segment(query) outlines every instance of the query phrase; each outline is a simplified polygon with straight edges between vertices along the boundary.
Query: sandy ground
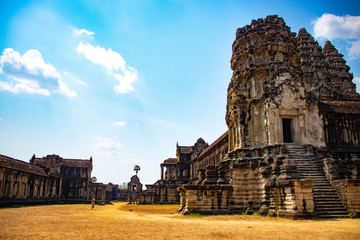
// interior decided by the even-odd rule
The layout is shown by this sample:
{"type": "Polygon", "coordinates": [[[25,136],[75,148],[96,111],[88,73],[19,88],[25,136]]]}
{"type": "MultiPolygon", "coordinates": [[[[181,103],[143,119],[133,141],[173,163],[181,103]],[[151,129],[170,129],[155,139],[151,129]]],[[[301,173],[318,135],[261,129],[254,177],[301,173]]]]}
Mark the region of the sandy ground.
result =
{"type": "Polygon", "coordinates": [[[298,239],[360,239],[360,219],[301,220],[292,220],[277,218],[239,215],[229,216],[184,216],[176,213],[178,206],[173,205],[167,206],[144,206],[126,205],[126,203],[116,203],[112,205],[100,206],[96,205],[94,210],[90,210],[90,205],[58,205],[0,209],[0,239],[125,239],[129,240],[134,239],[298,239]]]}

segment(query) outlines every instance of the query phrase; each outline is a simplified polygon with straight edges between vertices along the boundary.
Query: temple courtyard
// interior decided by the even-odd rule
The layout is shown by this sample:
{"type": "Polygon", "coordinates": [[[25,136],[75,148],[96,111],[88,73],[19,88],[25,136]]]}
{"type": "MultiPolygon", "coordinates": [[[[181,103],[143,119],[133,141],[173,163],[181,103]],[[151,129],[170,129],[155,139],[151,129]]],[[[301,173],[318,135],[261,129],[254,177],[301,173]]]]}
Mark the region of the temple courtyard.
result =
{"type": "Polygon", "coordinates": [[[96,206],[92,211],[90,205],[81,204],[77,205],[56,205],[14,208],[0,209],[0,239],[360,239],[360,219],[347,219],[343,218],[335,219],[291,220],[281,218],[265,217],[250,215],[224,215],[220,216],[184,215],[177,213],[178,205],[127,205],[127,203],[114,203],[114,205],[96,206]]]}

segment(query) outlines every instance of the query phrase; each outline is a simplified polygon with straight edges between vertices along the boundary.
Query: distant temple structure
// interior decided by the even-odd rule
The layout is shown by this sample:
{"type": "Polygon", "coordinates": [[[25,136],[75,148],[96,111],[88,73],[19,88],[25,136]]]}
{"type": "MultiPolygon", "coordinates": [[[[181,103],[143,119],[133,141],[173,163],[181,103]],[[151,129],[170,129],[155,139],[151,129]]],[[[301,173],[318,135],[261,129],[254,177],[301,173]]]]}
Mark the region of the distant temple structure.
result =
{"type": "Polygon", "coordinates": [[[137,174],[132,176],[130,182],[127,184],[126,199],[129,203],[135,202],[139,202],[139,196],[142,192],[142,185],[139,178],[137,175],[137,174]]]}
{"type": "Polygon", "coordinates": [[[226,122],[228,131],[208,147],[201,138],[194,146],[182,148],[177,146],[177,159],[166,159],[161,165],[161,169],[166,168],[165,177],[162,170],[161,179],[152,185],[148,185],[143,197],[143,203],[181,202],[179,212],[186,213],[195,212],[207,214],[222,214],[258,211],[262,214],[291,217],[338,217],[345,216],[349,213],[360,213],[360,96],[356,91],[353,76],[343,57],[328,40],[323,49],[305,29],[300,29],[298,34],[292,33],[282,18],[275,15],[263,19],[253,20],[251,24],[237,30],[231,61],[233,73],[227,92],[226,122]]]}
{"type": "Polygon", "coordinates": [[[90,180],[92,168],[92,157],[88,160],[80,159],[64,159],[56,155],[51,155],[41,158],[36,158],[35,155],[30,159],[30,163],[28,163],[2,155],[0,155],[0,203],[3,205],[10,204],[14,202],[21,203],[40,203],[47,202],[49,203],[61,201],[77,201],[88,200],[90,196],[90,180]]]}
{"type": "Polygon", "coordinates": [[[215,168],[220,165],[220,160],[225,156],[228,150],[228,132],[226,132],[210,145],[201,138],[200,137],[193,146],[182,146],[176,145],[176,158],[168,158],[160,165],[161,169],[161,175],[159,180],[153,184],[146,185],[147,189],[140,195],[140,203],[147,204],[174,204],[180,202],[180,196],[178,188],[185,184],[192,182],[197,182],[205,176],[205,168],[215,168]]]}
{"type": "Polygon", "coordinates": [[[10,206],[16,204],[40,204],[63,203],[83,203],[93,198],[99,201],[109,201],[118,199],[122,200],[126,200],[126,194],[124,190],[118,189],[118,185],[98,183],[91,182],[92,158],[88,159],[65,159],[57,155],[47,155],[46,157],[36,158],[34,154],[29,163],[15,159],[0,154],[0,206],[10,206]]]}

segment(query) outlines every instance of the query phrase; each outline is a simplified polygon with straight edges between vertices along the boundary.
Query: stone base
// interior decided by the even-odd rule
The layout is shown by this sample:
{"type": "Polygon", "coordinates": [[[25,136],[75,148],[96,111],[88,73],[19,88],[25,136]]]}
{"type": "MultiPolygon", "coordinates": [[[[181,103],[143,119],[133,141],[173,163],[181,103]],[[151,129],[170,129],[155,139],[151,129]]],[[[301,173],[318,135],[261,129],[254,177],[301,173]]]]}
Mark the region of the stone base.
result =
{"type": "Polygon", "coordinates": [[[278,210],[277,215],[278,217],[282,217],[291,219],[295,220],[296,219],[306,219],[313,218],[317,216],[315,212],[309,213],[311,212],[303,212],[292,210],[293,211],[283,210],[278,210]]]}

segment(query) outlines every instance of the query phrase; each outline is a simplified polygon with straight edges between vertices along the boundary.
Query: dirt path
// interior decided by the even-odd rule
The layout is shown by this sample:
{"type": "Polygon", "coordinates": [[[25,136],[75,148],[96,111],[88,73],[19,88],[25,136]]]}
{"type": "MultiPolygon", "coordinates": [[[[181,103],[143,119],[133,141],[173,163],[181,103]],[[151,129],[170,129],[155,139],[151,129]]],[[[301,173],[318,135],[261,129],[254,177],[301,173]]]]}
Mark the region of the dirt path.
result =
{"type": "Polygon", "coordinates": [[[276,218],[249,216],[213,216],[209,217],[189,216],[183,216],[176,213],[177,206],[129,206],[124,203],[117,203],[113,205],[97,206],[91,211],[89,205],[61,205],[30,207],[6,209],[0,209],[0,222],[1,226],[0,239],[128,239],[251,239],[360,239],[360,219],[305,220],[298,221],[276,218]]]}

